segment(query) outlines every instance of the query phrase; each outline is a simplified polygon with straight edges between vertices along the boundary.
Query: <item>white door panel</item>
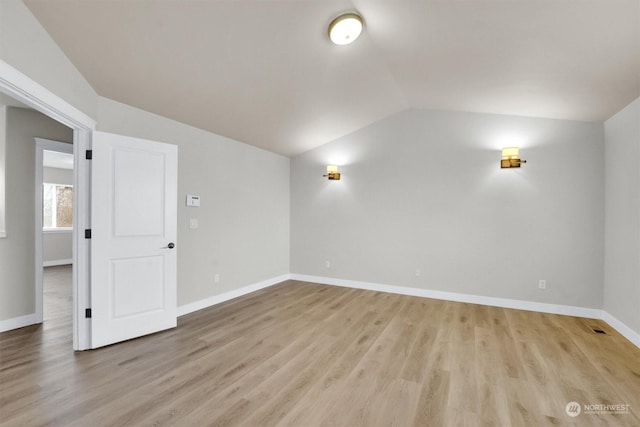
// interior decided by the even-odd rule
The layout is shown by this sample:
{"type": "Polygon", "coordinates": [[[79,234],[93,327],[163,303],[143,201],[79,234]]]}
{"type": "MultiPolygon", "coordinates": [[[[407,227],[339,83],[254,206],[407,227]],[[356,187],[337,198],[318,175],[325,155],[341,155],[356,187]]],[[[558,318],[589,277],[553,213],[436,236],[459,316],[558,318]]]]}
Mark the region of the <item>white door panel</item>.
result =
{"type": "Polygon", "coordinates": [[[114,220],[114,236],[120,237],[151,236],[164,237],[164,194],[163,187],[157,184],[164,182],[165,164],[165,155],[144,151],[137,151],[120,149],[113,152],[114,202],[113,210],[114,220]],[[145,167],[140,167],[143,163],[145,167]],[[130,214],[135,211],[135,215],[130,214]]]}
{"type": "Polygon", "coordinates": [[[91,285],[92,317],[92,348],[98,347],[148,334],[176,326],[177,200],[177,146],[94,131],[92,169],[92,278],[91,285]]]}

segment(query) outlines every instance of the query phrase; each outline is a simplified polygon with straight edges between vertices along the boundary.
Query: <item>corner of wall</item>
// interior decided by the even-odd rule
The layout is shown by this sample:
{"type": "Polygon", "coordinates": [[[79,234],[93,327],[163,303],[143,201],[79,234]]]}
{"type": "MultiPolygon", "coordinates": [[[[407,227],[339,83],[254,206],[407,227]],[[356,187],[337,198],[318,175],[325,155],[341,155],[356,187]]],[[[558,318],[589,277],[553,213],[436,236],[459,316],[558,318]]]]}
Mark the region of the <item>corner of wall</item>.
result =
{"type": "Polygon", "coordinates": [[[613,323],[623,325],[620,330],[627,330],[627,334],[636,337],[640,334],[640,262],[640,100],[639,97],[605,122],[605,181],[606,185],[605,216],[605,228],[604,309],[613,323]]]}

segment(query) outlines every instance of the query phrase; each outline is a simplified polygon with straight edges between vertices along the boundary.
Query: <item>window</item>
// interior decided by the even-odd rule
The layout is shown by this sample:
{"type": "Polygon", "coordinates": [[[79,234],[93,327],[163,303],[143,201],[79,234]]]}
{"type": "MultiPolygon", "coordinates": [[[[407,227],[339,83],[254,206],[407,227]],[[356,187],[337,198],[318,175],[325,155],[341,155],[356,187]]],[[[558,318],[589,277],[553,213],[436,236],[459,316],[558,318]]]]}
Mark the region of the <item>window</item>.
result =
{"type": "Polygon", "coordinates": [[[70,229],[73,224],[73,186],[67,185],[44,183],[43,186],[43,229],[70,229]]]}

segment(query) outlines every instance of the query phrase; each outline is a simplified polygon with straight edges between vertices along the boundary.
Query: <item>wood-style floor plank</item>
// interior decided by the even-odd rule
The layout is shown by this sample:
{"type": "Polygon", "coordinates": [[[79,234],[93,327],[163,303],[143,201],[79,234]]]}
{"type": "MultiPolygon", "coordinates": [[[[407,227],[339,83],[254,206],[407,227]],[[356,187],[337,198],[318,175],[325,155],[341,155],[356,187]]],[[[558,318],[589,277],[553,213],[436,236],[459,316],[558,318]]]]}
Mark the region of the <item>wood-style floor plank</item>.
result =
{"type": "Polygon", "coordinates": [[[65,266],[45,269],[45,323],[0,334],[0,426],[137,426],[142,425],[201,426],[544,426],[640,426],[640,350],[602,321],[289,281],[180,318],[175,329],[96,350],[76,353],[71,350],[71,269],[65,266]],[[570,418],[564,407],[573,400],[581,405],[612,404],[630,405],[627,413],[585,413],[570,418]],[[606,335],[594,334],[593,327],[607,331],[606,335]]]}

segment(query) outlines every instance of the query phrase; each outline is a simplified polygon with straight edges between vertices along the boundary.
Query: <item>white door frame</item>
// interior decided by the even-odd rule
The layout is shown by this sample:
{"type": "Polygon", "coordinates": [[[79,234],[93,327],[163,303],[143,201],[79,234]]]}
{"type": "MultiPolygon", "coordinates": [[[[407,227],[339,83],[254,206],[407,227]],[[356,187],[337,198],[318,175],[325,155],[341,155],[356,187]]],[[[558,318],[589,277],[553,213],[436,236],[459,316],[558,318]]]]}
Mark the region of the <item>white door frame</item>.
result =
{"type": "Polygon", "coordinates": [[[84,229],[90,229],[90,162],[85,161],[85,153],[91,146],[91,136],[97,124],[94,120],[58,96],[0,59],[0,91],[29,106],[55,120],[73,129],[74,171],[74,208],[73,231],[73,275],[72,279],[73,293],[73,350],[84,350],[90,348],[90,320],[84,318],[85,308],[89,307],[90,297],[90,243],[84,237],[84,229]]]}
{"type": "MultiPolygon", "coordinates": [[[[51,151],[61,152],[73,154],[73,144],[40,138],[35,138],[36,149],[35,152],[35,186],[34,190],[35,198],[35,278],[35,295],[36,319],[38,323],[43,322],[43,230],[42,226],[43,222],[43,199],[42,195],[43,175],[43,154],[44,150],[51,151]]],[[[73,183],[75,188],[75,179],[73,183]]]]}

